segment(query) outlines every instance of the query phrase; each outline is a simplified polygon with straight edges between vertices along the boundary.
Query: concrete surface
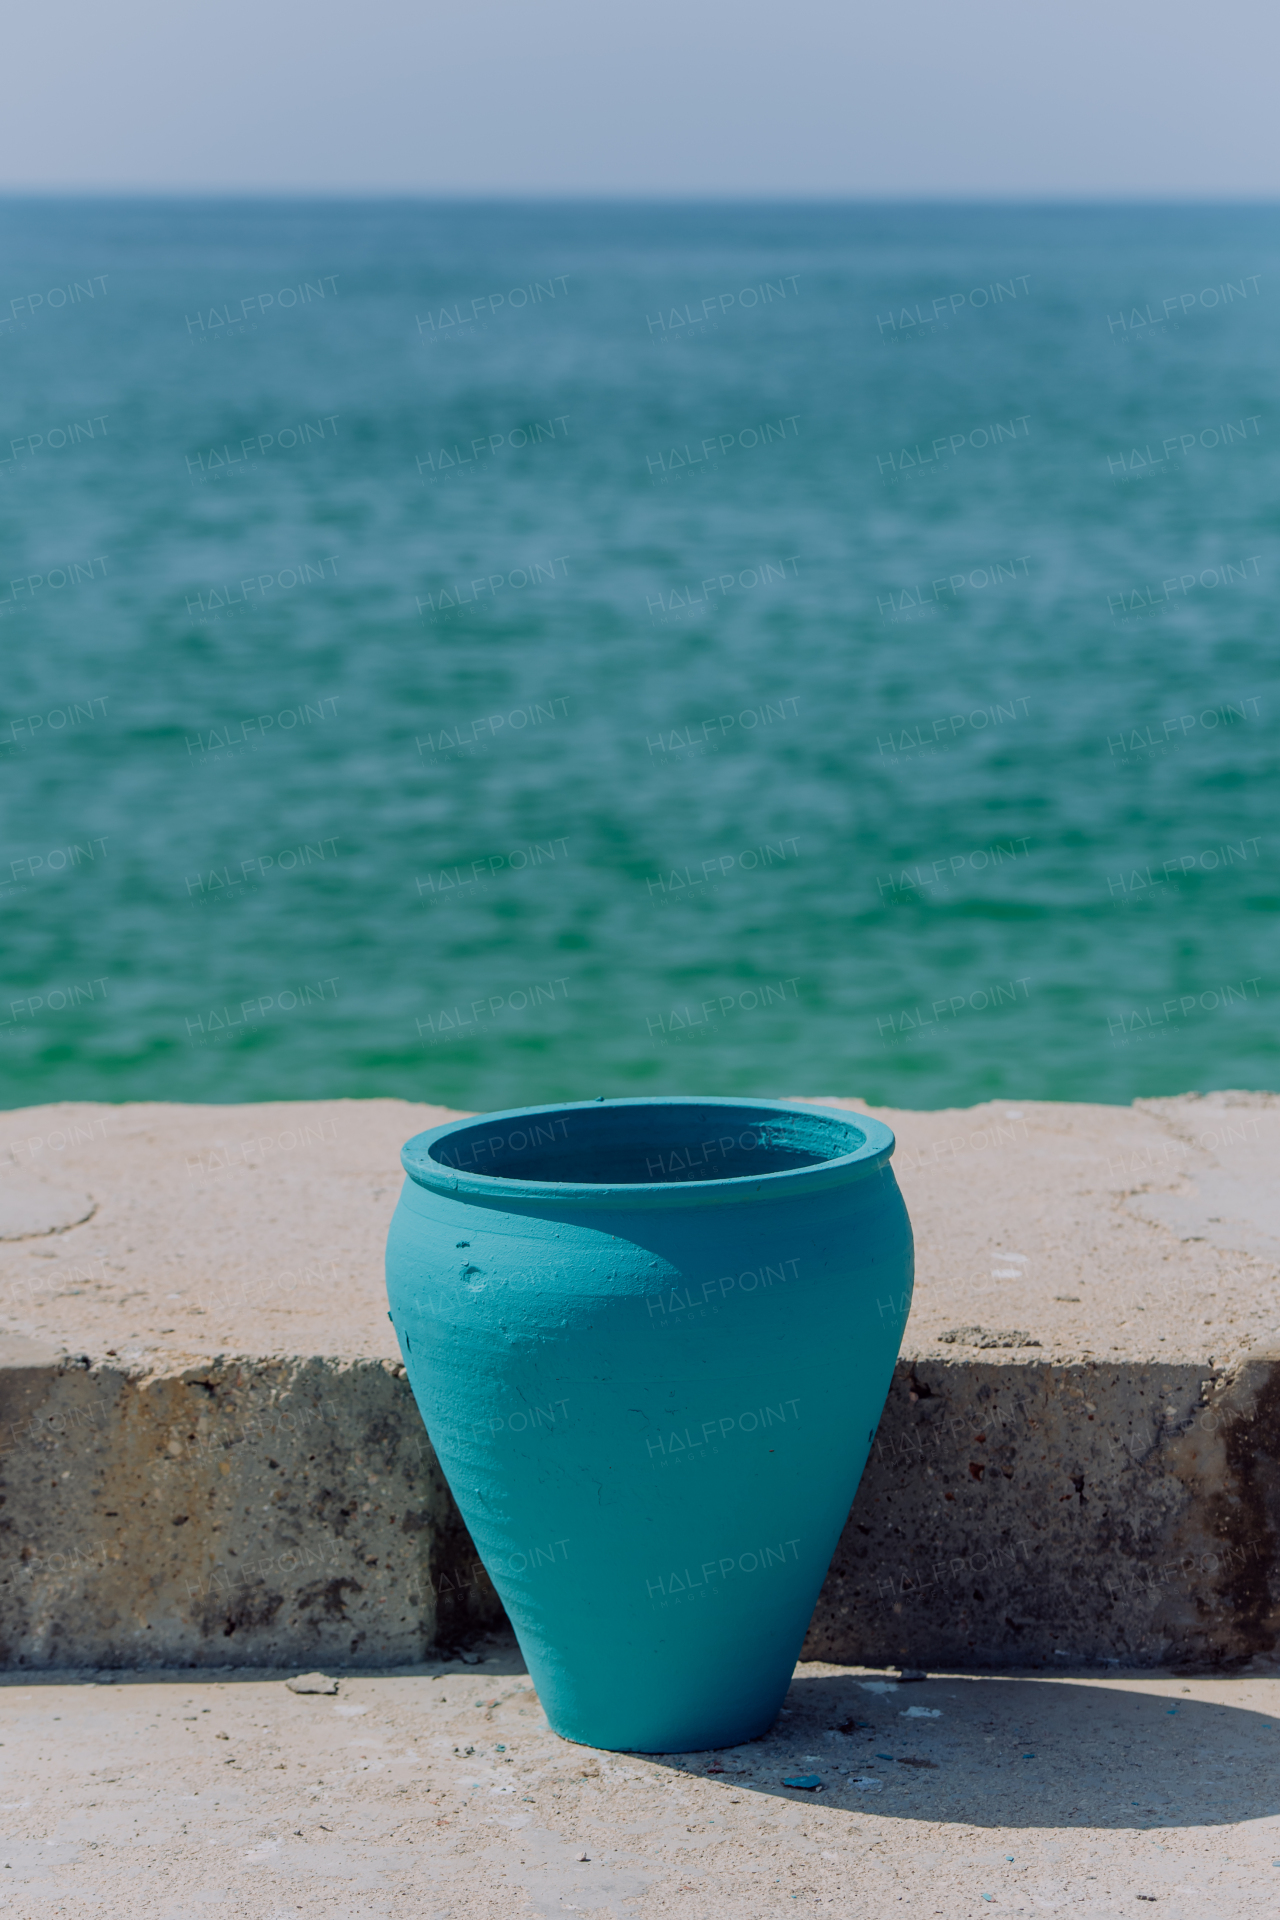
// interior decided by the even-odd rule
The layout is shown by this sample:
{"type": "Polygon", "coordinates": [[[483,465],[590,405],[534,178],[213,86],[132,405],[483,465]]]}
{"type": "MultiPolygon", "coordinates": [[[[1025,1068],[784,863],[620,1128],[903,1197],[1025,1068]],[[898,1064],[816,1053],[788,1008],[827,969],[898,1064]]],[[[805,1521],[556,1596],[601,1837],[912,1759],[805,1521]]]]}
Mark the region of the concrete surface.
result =
{"type": "MultiPolygon", "coordinates": [[[[0,1127],[0,1659],[10,1667],[413,1663],[433,1646],[461,1647],[502,1619],[426,1440],[400,1367],[382,1289],[382,1242],[400,1184],[398,1146],[446,1111],[382,1100],[229,1107],[60,1106],[5,1113],[0,1127]]],[[[809,1656],[868,1664],[1082,1667],[1108,1660],[1237,1668],[1270,1658],[1280,1625],[1280,1226],[1280,1096],[1221,1092],[1109,1107],[1002,1102],[953,1113],[882,1112],[899,1137],[895,1167],[917,1231],[918,1281],[911,1322],[874,1451],[810,1629],[809,1656]]]]}
{"type": "Polygon", "coordinates": [[[477,1663],[341,1676],[336,1697],[290,1693],[284,1672],[22,1674],[0,1684],[0,1910],[18,1915],[136,1916],[136,1920],[398,1916],[411,1920],[492,1920],[585,1913],[607,1920],[741,1920],[800,1912],[870,1920],[903,1911],[926,1916],[1069,1913],[1081,1920],[1260,1920],[1280,1903],[1280,1680],[1270,1676],[1203,1679],[1166,1674],[930,1676],[910,1686],[864,1668],[801,1664],[777,1726],[764,1739],[720,1753],[674,1757],[597,1754],[551,1734],[514,1648],[499,1642],[477,1663]],[[788,1789],[786,1778],[817,1775],[818,1790],[788,1789]]]}

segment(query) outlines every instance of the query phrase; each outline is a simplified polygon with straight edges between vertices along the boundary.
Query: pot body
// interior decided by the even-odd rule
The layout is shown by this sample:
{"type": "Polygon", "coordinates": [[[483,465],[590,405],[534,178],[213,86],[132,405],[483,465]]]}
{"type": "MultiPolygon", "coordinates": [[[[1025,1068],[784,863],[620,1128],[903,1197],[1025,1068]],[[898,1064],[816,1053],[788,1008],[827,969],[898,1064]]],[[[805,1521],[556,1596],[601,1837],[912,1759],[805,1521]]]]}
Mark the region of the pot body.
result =
{"type": "Polygon", "coordinates": [[[566,1739],[608,1749],[674,1753],[735,1744],[765,1731],[776,1716],[881,1415],[909,1306],[913,1272],[911,1227],[889,1164],[894,1136],[863,1114],[761,1101],[660,1099],[585,1103],[487,1116],[421,1134],[403,1150],[408,1177],[389,1234],[386,1271],[391,1313],[416,1401],[461,1513],[512,1622],[550,1725],[566,1739]]]}

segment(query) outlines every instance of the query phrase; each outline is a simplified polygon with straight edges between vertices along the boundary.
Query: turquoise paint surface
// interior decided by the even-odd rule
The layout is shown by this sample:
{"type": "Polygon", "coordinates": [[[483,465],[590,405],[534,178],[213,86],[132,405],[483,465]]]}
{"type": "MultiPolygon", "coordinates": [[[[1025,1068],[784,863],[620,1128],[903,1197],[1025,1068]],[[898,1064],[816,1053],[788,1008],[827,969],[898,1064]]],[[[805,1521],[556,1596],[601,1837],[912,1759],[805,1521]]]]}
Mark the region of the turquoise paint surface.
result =
{"type": "Polygon", "coordinates": [[[729,1745],[763,1731],[775,1717],[875,1432],[910,1304],[913,1241],[889,1160],[893,1136],[874,1120],[777,1103],[658,1100],[523,1110],[434,1130],[405,1147],[408,1178],[388,1237],[387,1291],[407,1370],[430,1437],[479,1553],[510,1615],[550,1723],[567,1738],[617,1750],[682,1751],[729,1745]]]}

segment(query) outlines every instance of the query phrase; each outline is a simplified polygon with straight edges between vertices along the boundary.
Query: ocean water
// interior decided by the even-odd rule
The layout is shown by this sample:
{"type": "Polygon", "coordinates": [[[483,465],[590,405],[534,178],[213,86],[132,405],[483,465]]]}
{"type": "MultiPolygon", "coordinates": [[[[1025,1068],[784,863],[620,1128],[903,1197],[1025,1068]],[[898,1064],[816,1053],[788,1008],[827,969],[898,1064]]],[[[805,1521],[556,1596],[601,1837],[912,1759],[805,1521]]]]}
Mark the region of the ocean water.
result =
{"type": "Polygon", "coordinates": [[[1278,217],[1275,209],[99,202],[8,202],[0,211],[0,645],[3,649],[0,1050],[4,1106],[56,1099],[231,1101],[389,1093],[481,1108],[626,1092],[852,1093],[913,1108],[1017,1097],[1110,1100],[1193,1088],[1277,1086],[1278,217]]]}

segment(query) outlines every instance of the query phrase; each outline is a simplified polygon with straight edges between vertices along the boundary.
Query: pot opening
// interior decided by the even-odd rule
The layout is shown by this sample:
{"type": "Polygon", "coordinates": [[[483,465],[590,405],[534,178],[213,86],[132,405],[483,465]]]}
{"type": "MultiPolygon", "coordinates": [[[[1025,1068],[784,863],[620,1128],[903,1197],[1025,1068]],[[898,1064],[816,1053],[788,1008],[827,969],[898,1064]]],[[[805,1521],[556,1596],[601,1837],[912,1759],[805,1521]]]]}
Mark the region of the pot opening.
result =
{"type": "Polygon", "coordinates": [[[742,1106],[621,1102],[580,1108],[554,1109],[453,1130],[430,1148],[430,1158],[441,1165],[465,1172],[523,1181],[610,1185],[652,1185],[756,1177],[817,1165],[855,1153],[865,1144],[866,1134],[855,1125],[832,1114],[742,1106]]]}

